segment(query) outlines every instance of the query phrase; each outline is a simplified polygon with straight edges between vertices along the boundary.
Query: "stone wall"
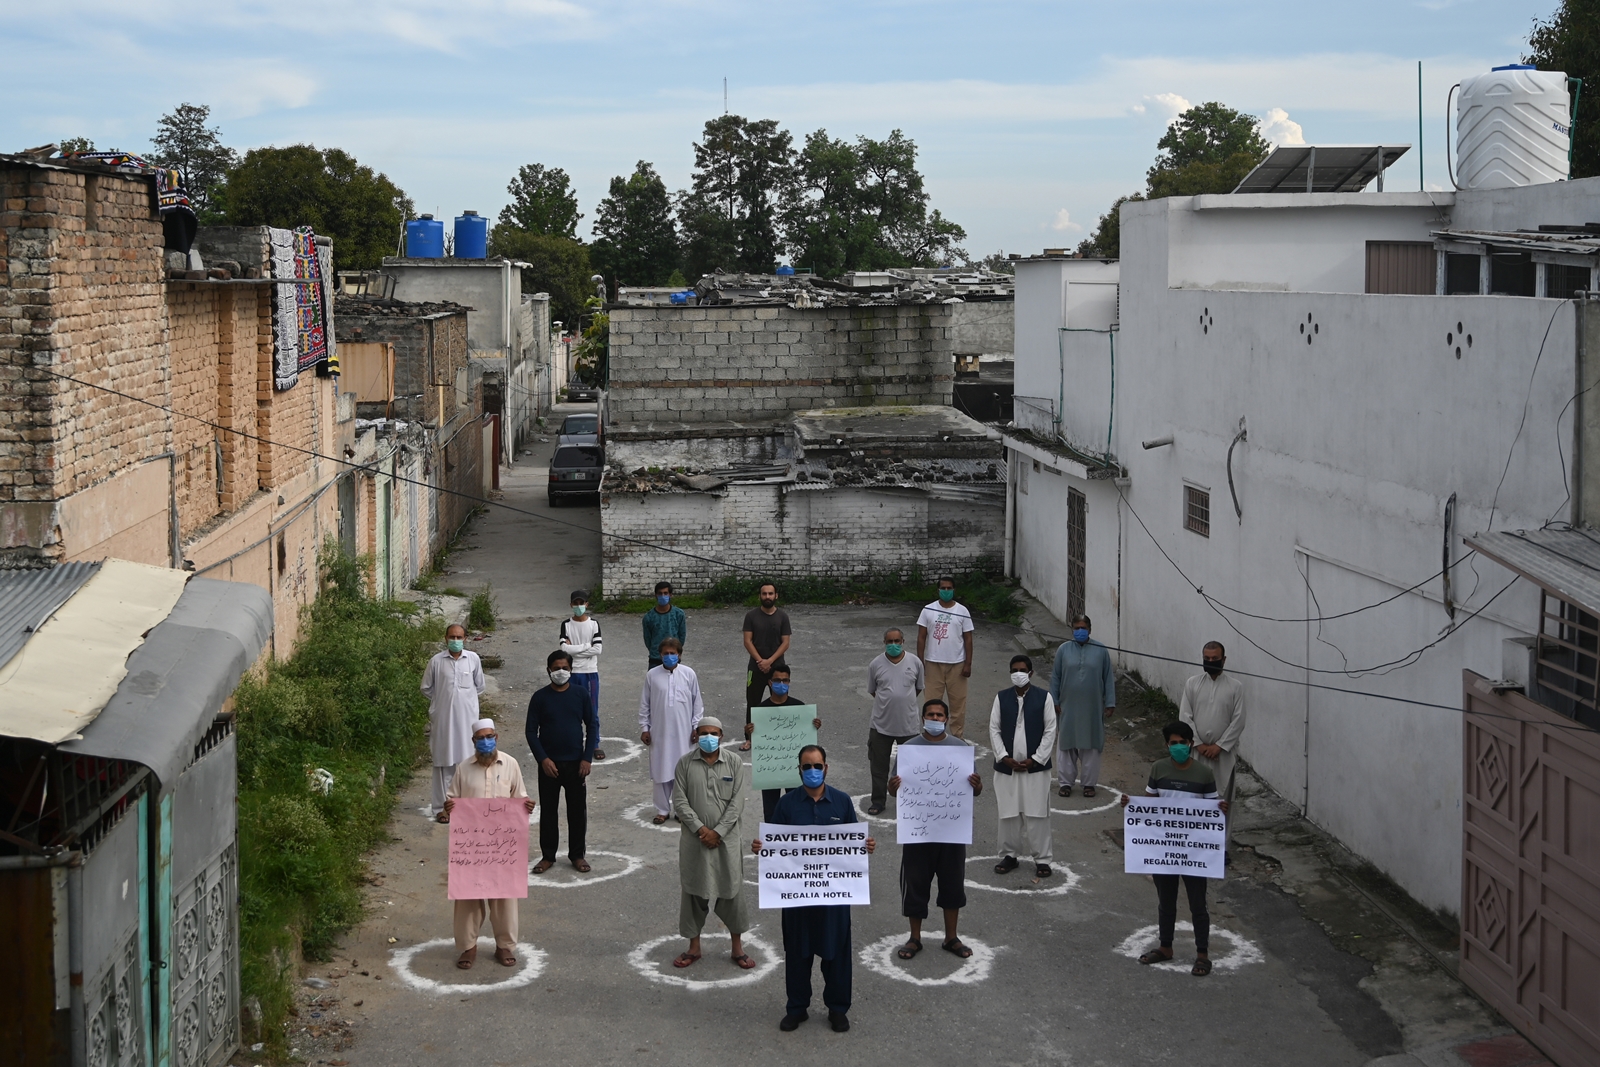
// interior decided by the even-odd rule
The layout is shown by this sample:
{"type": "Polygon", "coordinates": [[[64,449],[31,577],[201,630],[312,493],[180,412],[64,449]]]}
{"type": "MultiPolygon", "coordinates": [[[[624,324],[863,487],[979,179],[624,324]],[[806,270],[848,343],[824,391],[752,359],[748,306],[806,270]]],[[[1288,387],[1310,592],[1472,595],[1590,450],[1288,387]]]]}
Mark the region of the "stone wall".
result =
{"type": "MultiPolygon", "coordinates": [[[[455,407],[454,386],[457,372],[468,364],[467,317],[465,310],[421,315],[340,312],[336,321],[339,342],[393,343],[395,351],[395,400],[392,411],[378,403],[362,404],[359,414],[364,418],[391,417],[439,425],[440,419],[439,383],[445,384],[445,420],[449,418],[455,407]]],[[[363,305],[339,300],[339,304],[355,310],[363,305]]]]}
{"type": "Polygon", "coordinates": [[[735,483],[716,493],[607,493],[602,496],[603,586],[608,596],[649,594],[658,580],[667,579],[684,591],[702,589],[728,574],[810,575],[860,578],[915,563],[926,574],[970,571],[981,556],[1000,556],[1004,547],[1004,494],[942,494],[940,490],[860,489],[799,490],[793,485],[735,483]],[[635,538],[647,545],[618,539],[635,538]]]}
{"type": "Polygon", "coordinates": [[[619,308],[611,310],[608,407],[613,424],[781,419],[794,411],[834,406],[886,404],[950,404],[953,377],[952,304],[794,309],[787,307],[685,307],[619,308]]]}

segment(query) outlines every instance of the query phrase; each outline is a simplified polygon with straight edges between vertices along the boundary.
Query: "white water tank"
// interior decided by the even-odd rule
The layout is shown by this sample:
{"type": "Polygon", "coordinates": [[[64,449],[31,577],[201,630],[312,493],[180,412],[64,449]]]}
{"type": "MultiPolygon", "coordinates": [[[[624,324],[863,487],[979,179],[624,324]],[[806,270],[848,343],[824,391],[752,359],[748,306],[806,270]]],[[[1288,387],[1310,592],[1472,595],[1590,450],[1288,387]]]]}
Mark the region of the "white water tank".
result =
{"type": "Polygon", "coordinates": [[[1564,72],[1542,71],[1525,65],[1494,67],[1490,72],[1462,80],[1458,102],[1456,183],[1459,188],[1484,189],[1516,187],[1566,179],[1569,175],[1570,129],[1568,79],[1564,72]]]}

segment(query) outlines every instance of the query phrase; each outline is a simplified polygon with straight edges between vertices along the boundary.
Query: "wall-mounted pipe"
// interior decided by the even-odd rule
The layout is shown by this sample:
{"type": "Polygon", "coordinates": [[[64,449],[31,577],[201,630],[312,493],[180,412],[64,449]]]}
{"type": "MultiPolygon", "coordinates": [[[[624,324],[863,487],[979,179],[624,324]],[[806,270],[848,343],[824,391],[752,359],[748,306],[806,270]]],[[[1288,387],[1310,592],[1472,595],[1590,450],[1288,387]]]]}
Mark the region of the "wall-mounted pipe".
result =
{"type": "Polygon", "coordinates": [[[1232,468],[1232,459],[1234,450],[1239,443],[1246,440],[1247,436],[1244,416],[1239,419],[1239,429],[1230,445],[1227,455],[1227,474],[1230,491],[1239,524],[1242,526],[1242,510],[1235,486],[1232,468]]]}
{"type": "Polygon", "coordinates": [[[1145,441],[1142,442],[1142,448],[1148,450],[1175,444],[1175,436],[1170,434],[1165,436],[1145,441]]]}

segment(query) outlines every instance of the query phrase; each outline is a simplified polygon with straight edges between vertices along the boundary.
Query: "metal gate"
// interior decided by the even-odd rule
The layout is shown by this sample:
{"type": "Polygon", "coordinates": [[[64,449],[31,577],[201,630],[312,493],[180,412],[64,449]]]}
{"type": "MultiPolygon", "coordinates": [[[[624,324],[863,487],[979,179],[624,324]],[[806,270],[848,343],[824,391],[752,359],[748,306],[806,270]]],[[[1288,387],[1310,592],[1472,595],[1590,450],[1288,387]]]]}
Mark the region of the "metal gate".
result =
{"type": "Polygon", "coordinates": [[[1464,833],[1460,974],[1463,980],[1562,1067],[1600,1063],[1600,872],[1600,733],[1555,713],[1516,692],[1497,692],[1486,679],[1468,670],[1464,674],[1464,833]]]}

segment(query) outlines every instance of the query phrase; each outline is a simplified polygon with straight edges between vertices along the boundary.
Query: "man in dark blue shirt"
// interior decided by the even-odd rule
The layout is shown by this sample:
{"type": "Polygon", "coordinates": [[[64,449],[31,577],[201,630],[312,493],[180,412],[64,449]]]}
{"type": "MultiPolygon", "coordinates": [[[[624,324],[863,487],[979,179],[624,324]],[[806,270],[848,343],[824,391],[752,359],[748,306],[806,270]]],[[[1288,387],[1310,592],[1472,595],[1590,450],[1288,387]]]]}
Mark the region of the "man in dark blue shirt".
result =
{"type": "Polygon", "coordinates": [[[563,650],[550,653],[546,663],[552,684],[535,692],[527,708],[526,739],[540,768],[537,776],[539,799],[543,807],[540,823],[541,859],[531,870],[539,875],[553,867],[559,842],[558,807],[563,791],[566,795],[570,861],[579,872],[586,873],[592,869],[584,857],[587,818],[585,778],[589,775],[599,737],[599,719],[586,688],[572,684],[571,655],[563,650]]]}
{"type": "MultiPolygon", "coordinates": [[[[850,905],[812,905],[783,908],[782,927],[785,953],[787,1008],[779,1029],[791,1032],[806,1020],[813,990],[811,979],[813,957],[820,957],[824,983],[823,1001],[828,1010],[830,1025],[836,1033],[850,1029],[847,1014],[851,1001],[850,905]]],[[[781,796],[768,822],[785,825],[810,826],[854,823],[858,821],[854,803],[847,793],[825,784],[827,767],[825,750],[816,745],[803,748],[799,754],[803,786],[781,796]]],[[[870,836],[865,840],[868,853],[875,852],[876,840],[870,836]]],[[[752,842],[752,852],[758,855],[763,844],[758,836],[752,842]]]]}

